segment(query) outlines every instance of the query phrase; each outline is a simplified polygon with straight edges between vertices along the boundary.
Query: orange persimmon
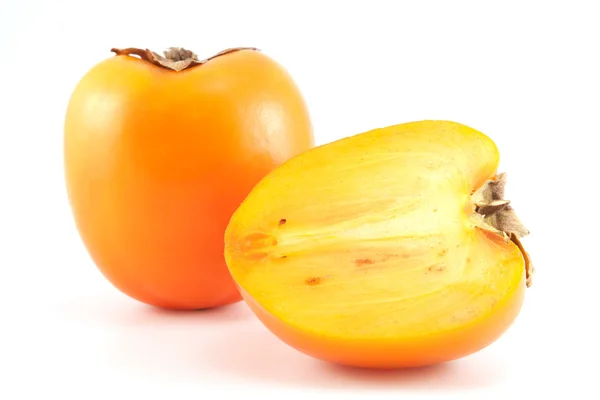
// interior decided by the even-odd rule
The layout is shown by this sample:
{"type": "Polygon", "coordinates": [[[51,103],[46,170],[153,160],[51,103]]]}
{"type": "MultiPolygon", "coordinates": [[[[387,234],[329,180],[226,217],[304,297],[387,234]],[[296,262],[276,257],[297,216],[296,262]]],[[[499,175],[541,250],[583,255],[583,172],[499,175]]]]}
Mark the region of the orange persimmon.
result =
{"type": "Polygon", "coordinates": [[[171,48],[162,56],[148,50],[134,49],[112,49],[117,54],[97,64],[78,83],[68,105],[65,124],[64,149],[67,191],[77,229],[92,259],[107,279],[122,292],[140,301],[154,306],[175,309],[199,309],[223,305],[242,300],[226,267],[223,254],[223,235],[231,215],[255,184],[268,172],[289,158],[313,146],[313,134],[307,107],[297,85],[285,69],[265,54],[253,48],[228,49],[204,61],[185,49],[171,48]]]}
{"type": "Polygon", "coordinates": [[[482,133],[462,124],[446,121],[420,121],[373,130],[314,148],[293,158],[270,173],[258,183],[232,217],[225,234],[226,262],[247,303],[263,323],[284,342],[311,356],[339,364],[376,368],[414,367],[454,360],[482,349],[500,337],[518,315],[524,298],[524,289],[530,282],[532,267],[519,239],[528,232],[519,221],[508,201],[503,199],[505,175],[496,173],[500,156],[494,142],[482,133]]]}

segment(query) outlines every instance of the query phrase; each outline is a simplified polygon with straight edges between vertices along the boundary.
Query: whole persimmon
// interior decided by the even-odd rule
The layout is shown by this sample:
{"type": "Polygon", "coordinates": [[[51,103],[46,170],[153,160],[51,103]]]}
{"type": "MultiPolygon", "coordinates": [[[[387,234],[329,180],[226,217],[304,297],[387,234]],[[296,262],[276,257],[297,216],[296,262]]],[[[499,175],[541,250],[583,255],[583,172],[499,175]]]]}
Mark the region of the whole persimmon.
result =
{"type": "Polygon", "coordinates": [[[78,83],[68,105],[65,124],[64,149],[67,191],[77,229],[91,257],[104,276],[119,290],[135,299],[153,306],[174,309],[203,309],[232,303],[242,300],[224,262],[224,232],[231,215],[255,184],[268,172],[291,157],[313,146],[313,134],[308,110],[302,95],[289,73],[276,61],[254,48],[229,49],[202,61],[191,51],[172,47],[162,56],[146,49],[112,49],[115,54],[94,66],[78,83]]]}
{"type": "Polygon", "coordinates": [[[335,363],[361,367],[382,368],[416,367],[454,360],[482,349],[501,336],[518,315],[524,298],[524,288],[531,283],[532,266],[519,238],[529,233],[504,197],[505,174],[498,174],[499,152],[493,141],[482,133],[464,125],[448,121],[418,121],[370,131],[317,147],[293,158],[267,175],[253,190],[234,214],[226,231],[226,261],[248,304],[264,324],[283,341],[309,355],[335,363]]]}

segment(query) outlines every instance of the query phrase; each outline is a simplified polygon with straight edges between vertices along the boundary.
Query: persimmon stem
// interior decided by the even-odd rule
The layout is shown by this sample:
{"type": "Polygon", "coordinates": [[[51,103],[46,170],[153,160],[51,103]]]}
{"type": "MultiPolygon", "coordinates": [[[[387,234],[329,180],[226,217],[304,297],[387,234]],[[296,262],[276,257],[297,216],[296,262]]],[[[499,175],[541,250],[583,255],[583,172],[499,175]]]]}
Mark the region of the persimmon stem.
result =
{"type": "Polygon", "coordinates": [[[529,255],[525,250],[519,239],[529,234],[529,230],[521,223],[514,210],[510,205],[510,201],[504,198],[504,190],[506,182],[506,174],[502,173],[487,182],[478,190],[472,195],[474,210],[480,217],[480,221],[479,225],[484,229],[495,232],[503,236],[507,241],[509,240],[517,245],[523,256],[525,263],[527,288],[531,286],[534,269],[529,255]]]}
{"type": "Polygon", "coordinates": [[[191,51],[180,47],[171,47],[163,52],[164,56],[159,55],[159,54],[148,49],[132,48],[126,48],[122,49],[114,48],[110,50],[118,56],[129,56],[134,55],[159,67],[175,71],[182,71],[197,66],[202,65],[211,60],[234,52],[245,50],[260,51],[256,48],[252,47],[244,47],[230,48],[222,51],[210,57],[203,60],[198,59],[197,55],[191,51]]]}
{"type": "Polygon", "coordinates": [[[146,50],[135,48],[129,48],[121,49],[113,48],[110,50],[118,55],[136,55],[140,57],[142,59],[146,61],[151,61],[149,57],[148,56],[148,50],[146,50]]]}
{"type": "Polygon", "coordinates": [[[529,255],[518,238],[515,234],[511,234],[510,237],[511,241],[517,245],[521,252],[524,258],[526,274],[526,284],[529,288],[532,284],[532,277],[535,269],[534,268],[529,255]]]}
{"type": "Polygon", "coordinates": [[[509,200],[493,200],[489,203],[485,202],[476,203],[476,211],[481,214],[486,216],[490,216],[495,214],[503,210],[507,207],[510,202],[509,200]]]}

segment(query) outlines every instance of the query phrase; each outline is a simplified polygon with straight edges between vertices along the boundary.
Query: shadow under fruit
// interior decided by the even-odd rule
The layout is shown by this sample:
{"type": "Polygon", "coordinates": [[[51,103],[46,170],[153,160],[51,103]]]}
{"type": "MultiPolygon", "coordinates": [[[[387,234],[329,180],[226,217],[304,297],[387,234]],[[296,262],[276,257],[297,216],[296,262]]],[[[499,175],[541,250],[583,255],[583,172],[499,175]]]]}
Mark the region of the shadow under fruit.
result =
{"type": "Polygon", "coordinates": [[[153,306],[175,309],[197,309],[219,306],[242,300],[224,262],[223,234],[231,215],[255,184],[268,172],[289,158],[313,146],[312,128],[307,109],[301,94],[290,76],[281,66],[261,52],[251,48],[228,49],[204,61],[185,49],[172,48],[162,56],[150,51],[139,49],[112,49],[116,54],[93,67],[79,82],[69,102],[65,123],[64,142],[66,181],[69,199],[78,231],[95,264],[112,284],[127,295],[153,306]]]}

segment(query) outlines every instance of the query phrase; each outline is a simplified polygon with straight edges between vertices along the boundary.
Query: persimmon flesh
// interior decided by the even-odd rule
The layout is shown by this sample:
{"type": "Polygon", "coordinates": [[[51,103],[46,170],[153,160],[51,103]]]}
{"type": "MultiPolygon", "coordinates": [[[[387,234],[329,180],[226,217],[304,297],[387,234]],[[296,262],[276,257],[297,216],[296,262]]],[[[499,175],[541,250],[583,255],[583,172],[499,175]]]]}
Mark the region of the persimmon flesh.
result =
{"type": "Polygon", "coordinates": [[[65,124],[64,143],[67,190],[77,229],[94,262],[107,279],[122,292],[142,302],[158,307],[174,309],[197,309],[214,307],[240,301],[241,297],[226,267],[223,252],[223,235],[231,215],[256,183],[268,172],[292,156],[313,146],[313,138],[310,117],[303,97],[289,73],[271,57],[254,49],[229,49],[203,61],[186,49],[172,48],[163,56],[144,49],[113,49],[116,55],[100,62],[85,74],[76,87],[69,102],[65,124]]]}
{"type": "Polygon", "coordinates": [[[482,349],[500,337],[518,315],[531,271],[529,260],[518,239],[529,232],[521,225],[507,201],[502,199],[505,174],[498,175],[499,153],[491,139],[470,127],[449,121],[420,121],[374,130],[317,147],[293,158],[267,175],[251,192],[234,214],[226,231],[225,252],[227,264],[246,301],[262,322],[283,341],[309,355],[338,364],[377,368],[415,367],[454,360],[482,349]]]}

